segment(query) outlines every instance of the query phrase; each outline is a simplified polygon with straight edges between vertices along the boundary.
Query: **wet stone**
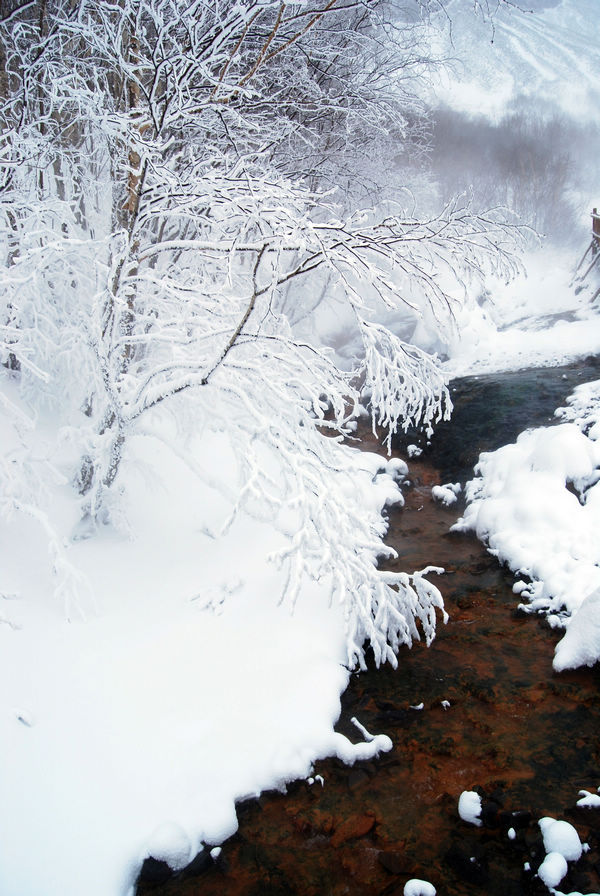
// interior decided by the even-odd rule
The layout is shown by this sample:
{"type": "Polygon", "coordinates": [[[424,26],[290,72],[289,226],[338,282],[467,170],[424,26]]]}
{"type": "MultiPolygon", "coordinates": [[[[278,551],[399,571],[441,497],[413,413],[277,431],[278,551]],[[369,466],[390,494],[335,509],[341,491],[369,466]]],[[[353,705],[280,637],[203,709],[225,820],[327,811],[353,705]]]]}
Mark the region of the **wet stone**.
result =
{"type": "Polygon", "coordinates": [[[353,815],[345,820],[336,828],[331,840],[331,844],[335,849],[347,841],[359,838],[370,832],[375,825],[375,814],[371,812],[366,812],[362,814],[353,815]]]}
{"type": "Polygon", "coordinates": [[[412,864],[404,852],[396,851],[381,851],[378,855],[378,860],[384,869],[390,873],[395,875],[404,874],[410,874],[412,869],[412,864]]]}
{"type": "Polygon", "coordinates": [[[470,848],[466,848],[455,845],[448,852],[445,858],[447,863],[459,878],[469,883],[475,884],[480,887],[486,885],[489,880],[489,872],[487,859],[476,846],[470,848]]]}
{"type": "Polygon", "coordinates": [[[496,801],[489,799],[484,799],[482,802],[481,819],[483,826],[490,828],[496,828],[500,826],[500,814],[501,806],[496,801]]]}
{"type": "Polygon", "coordinates": [[[144,860],[140,873],[140,882],[150,885],[163,884],[173,876],[173,872],[169,865],[164,861],[155,859],[154,857],[149,857],[144,860]]]}
{"type": "Polygon", "coordinates": [[[518,810],[507,812],[501,812],[499,815],[499,822],[501,826],[507,830],[512,827],[516,832],[527,828],[532,820],[532,816],[530,812],[518,810]]]}

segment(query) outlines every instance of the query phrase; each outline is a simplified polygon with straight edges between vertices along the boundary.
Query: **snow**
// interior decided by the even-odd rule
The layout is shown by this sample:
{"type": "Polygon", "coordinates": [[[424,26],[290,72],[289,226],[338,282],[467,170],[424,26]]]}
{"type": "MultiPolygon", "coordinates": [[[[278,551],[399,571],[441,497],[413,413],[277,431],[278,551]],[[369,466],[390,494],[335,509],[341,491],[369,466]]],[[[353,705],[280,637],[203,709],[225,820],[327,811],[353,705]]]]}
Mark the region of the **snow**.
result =
{"type": "Polygon", "coordinates": [[[545,817],[540,819],[538,823],[542,833],[546,854],[559,854],[567,861],[577,861],[582,855],[582,845],[577,831],[569,822],[554,819],[550,817],[545,817]]]}
{"type": "Polygon", "coordinates": [[[436,896],[436,888],[430,883],[416,878],[410,880],[405,884],[403,892],[404,896],[436,896]]]}
{"type": "Polygon", "coordinates": [[[463,791],[459,797],[458,812],[462,820],[477,826],[481,826],[482,822],[480,818],[482,807],[481,798],[478,793],[471,791],[463,791]]]}
{"type": "Polygon", "coordinates": [[[151,857],[166,862],[173,870],[182,870],[195,856],[189,836],[178,824],[171,822],[162,822],[152,833],[144,847],[145,854],[142,858],[151,857]]]}
{"type": "MultiPolygon", "coordinates": [[[[79,896],[118,896],[131,893],[142,860],[150,854],[180,869],[204,847],[218,846],[237,829],[235,802],[310,775],[316,759],[330,755],[351,763],[391,749],[389,737],[357,732],[356,745],[334,730],[347,680],[344,608],[330,601],[329,584],[306,581],[294,608],[280,601],[284,575],[267,560],[285,541],[275,526],[240,513],[224,535],[217,532],[229,513],[227,500],[196,477],[160,443],[143,437],[134,440],[127,461],[126,490],[121,497],[129,533],[108,527],[91,538],[72,542],[69,537],[77,518],[77,503],[69,486],[59,484],[51,488],[50,513],[66,558],[89,588],[67,622],[63,602],[53,597],[56,581],[44,531],[35,518],[19,513],[1,523],[2,571],[0,674],[4,683],[0,703],[0,739],[3,745],[2,810],[0,817],[0,891],[3,896],[79,896]]],[[[357,486],[364,491],[364,507],[380,508],[398,492],[390,474],[382,482],[376,472],[386,461],[351,449],[357,486]]],[[[196,461],[209,467],[219,457],[220,475],[232,485],[226,440],[219,433],[198,441],[196,461]]]]}
{"type": "Polygon", "coordinates": [[[449,483],[444,485],[439,485],[433,486],[431,491],[433,499],[441,503],[445,506],[449,506],[455,503],[462,488],[461,483],[449,483]]]}
{"type": "Polygon", "coordinates": [[[596,0],[578,0],[574,2],[529,2],[494,5],[494,23],[482,12],[487,8],[484,4],[478,5],[481,13],[474,22],[471,5],[458,0],[452,0],[447,5],[448,17],[452,24],[440,42],[440,52],[459,60],[450,76],[442,71],[434,94],[454,109],[472,114],[485,114],[492,118],[499,118],[510,108],[516,97],[522,95],[536,100],[539,105],[555,104],[565,114],[576,115],[583,120],[595,120],[600,94],[597,73],[600,63],[596,28],[590,24],[596,21],[597,7],[596,0]]]}
{"type": "MultiPolygon", "coordinates": [[[[526,271],[509,283],[490,279],[485,293],[472,295],[462,310],[458,312],[455,336],[440,349],[448,357],[443,366],[449,376],[453,377],[564,364],[598,352],[600,341],[600,318],[597,307],[590,305],[590,291],[584,289],[577,294],[572,284],[573,273],[578,261],[579,250],[568,250],[548,246],[528,253],[525,259],[526,271]]],[[[581,255],[587,245],[581,245],[581,255]]]]}
{"type": "Polygon", "coordinates": [[[584,666],[593,666],[600,657],[600,587],[587,596],[580,606],[574,617],[570,620],[565,634],[556,648],[553,666],[556,671],[584,666]]]}
{"type": "MultiPolygon", "coordinates": [[[[581,892],[575,891],[568,894],[561,892],[557,890],[553,890],[554,896],[585,896],[581,892]]],[[[591,894],[586,894],[586,896],[599,896],[599,894],[593,893],[591,894]]]]}
{"type": "Polygon", "coordinates": [[[564,877],[568,870],[567,862],[561,853],[557,852],[548,853],[538,869],[538,875],[545,885],[550,888],[556,887],[564,877]]]}
{"type": "Polygon", "coordinates": [[[591,808],[600,808],[600,787],[597,794],[593,794],[585,790],[581,790],[579,794],[580,799],[577,800],[577,806],[591,808]]]}
{"type": "Polygon", "coordinates": [[[559,416],[570,421],[523,432],[514,443],[481,455],[475,470],[477,477],[466,486],[467,508],[453,528],[457,531],[472,531],[488,545],[488,549],[520,577],[526,577],[515,584],[515,591],[529,600],[524,609],[546,613],[552,626],[567,628],[564,636],[557,646],[553,665],[557,671],[595,663],[600,657],[600,543],[595,535],[600,529],[600,443],[597,439],[597,403],[600,381],[577,392],[569,399],[571,407],[560,411],[559,416]]]}

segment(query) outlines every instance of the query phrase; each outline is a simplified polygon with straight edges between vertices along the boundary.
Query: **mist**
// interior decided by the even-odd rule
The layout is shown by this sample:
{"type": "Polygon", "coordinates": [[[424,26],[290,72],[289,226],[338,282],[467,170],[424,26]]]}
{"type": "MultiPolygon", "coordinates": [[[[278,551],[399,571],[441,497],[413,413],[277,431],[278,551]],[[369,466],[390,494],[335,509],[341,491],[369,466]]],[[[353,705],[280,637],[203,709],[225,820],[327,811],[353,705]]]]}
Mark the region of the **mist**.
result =
{"type": "Polygon", "coordinates": [[[439,107],[433,114],[430,162],[440,201],[445,202],[457,193],[471,193],[476,204],[482,208],[500,205],[512,210],[521,222],[529,226],[546,241],[557,245],[575,247],[585,241],[589,228],[589,214],[598,201],[600,183],[594,162],[600,150],[600,133],[597,124],[577,121],[552,108],[544,108],[528,99],[520,98],[512,103],[510,109],[496,122],[483,115],[473,116],[446,106],[439,107]]]}

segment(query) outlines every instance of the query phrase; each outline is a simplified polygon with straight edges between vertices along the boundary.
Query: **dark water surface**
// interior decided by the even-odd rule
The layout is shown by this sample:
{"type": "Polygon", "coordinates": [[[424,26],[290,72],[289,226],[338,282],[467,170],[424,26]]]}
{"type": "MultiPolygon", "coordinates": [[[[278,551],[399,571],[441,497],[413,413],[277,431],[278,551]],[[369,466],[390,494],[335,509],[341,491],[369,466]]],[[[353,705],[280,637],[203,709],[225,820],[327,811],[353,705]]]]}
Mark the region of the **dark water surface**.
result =
{"type": "Polygon", "coordinates": [[[563,367],[547,368],[462,378],[451,383],[450,388],[454,409],[451,420],[438,425],[428,447],[424,438],[410,437],[399,440],[399,449],[413,440],[424,448],[424,456],[439,472],[443,482],[466,479],[472,477],[472,469],[482,451],[490,451],[514,441],[524,429],[548,425],[554,420],[554,410],[563,405],[578,384],[600,378],[600,357],[591,357],[580,363],[563,367]]]}
{"type": "Polygon", "coordinates": [[[370,731],[390,734],[395,748],[377,760],[349,768],[336,761],[319,762],[314,772],[323,776],[325,785],[295,782],[286,794],[266,794],[239,807],[240,831],[225,844],[217,862],[200,856],[192,869],[168,880],[160,880],[162,868],[148,866],[138,887],[138,893],[165,896],[239,896],[401,894],[407,880],[416,876],[433,882],[439,896],[506,896],[549,893],[533,873],[544,856],[537,820],[546,814],[571,821],[591,847],[560,885],[562,892],[600,893],[600,810],[574,808],[580,788],[595,791],[600,783],[600,668],[553,674],[551,664],[557,636],[539,618],[518,616],[511,578],[472,536],[448,533],[458,510],[442,508],[431,500],[431,485],[468,476],[478,454],[511,440],[527,426],[544,424],[577,383],[600,377],[597,365],[583,366],[459,382],[452,394],[457,406],[453,422],[437,433],[422,459],[409,461],[411,475],[404,508],[391,511],[388,540],[400,556],[390,567],[411,571],[432,563],[447,569],[439,581],[450,617],[429,649],[420,644],[400,652],[398,669],[385,668],[354,675],[344,698],[338,729],[357,740],[350,718],[355,715],[370,731]],[[457,807],[461,791],[477,789],[484,797],[484,825],[476,828],[459,819],[457,807]]]}

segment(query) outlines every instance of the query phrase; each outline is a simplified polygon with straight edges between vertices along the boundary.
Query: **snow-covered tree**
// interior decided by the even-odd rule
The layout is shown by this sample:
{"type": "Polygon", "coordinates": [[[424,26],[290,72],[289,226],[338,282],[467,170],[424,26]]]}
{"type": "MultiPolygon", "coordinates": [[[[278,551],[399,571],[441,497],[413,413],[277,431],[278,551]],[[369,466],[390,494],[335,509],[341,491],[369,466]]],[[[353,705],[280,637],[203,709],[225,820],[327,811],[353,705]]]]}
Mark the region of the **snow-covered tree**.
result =
{"type": "MultiPolygon", "coordinates": [[[[363,662],[363,642],[370,640],[377,662],[395,659],[396,647],[418,635],[416,618],[431,639],[440,594],[421,577],[385,573],[375,566],[382,549],[380,522],[345,503],[350,466],[337,441],[349,432],[363,389],[369,394],[373,424],[386,429],[388,441],[399,428],[421,420],[430,425],[449,412],[449,397],[434,358],[404,342],[381,323],[380,312],[405,306],[448,328],[467,277],[514,269],[512,246],[518,232],[494,211],[479,216],[456,200],[427,220],[393,202],[398,173],[385,173],[390,142],[418,133],[423,109],[413,84],[428,68],[421,44],[426,32],[414,13],[430,4],[417,2],[410,16],[388,3],[335,0],[286,4],[275,0],[104,0],[17,0],[0,5],[0,219],[2,223],[0,354],[5,380],[15,379],[31,409],[53,406],[79,457],[74,473],[88,532],[109,519],[129,438],[142,432],[159,437],[151,422],[165,409],[227,431],[239,461],[241,488],[234,505],[277,520],[290,505],[294,522],[286,521],[290,547],[277,558],[288,567],[288,592],[293,600],[303,576],[330,577],[332,590],[347,608],[349,662],[363,662]],[[299,337],[290,300],[309,306],[322,288],[345,306],[362,347],[351,369],[341,369],[331,351],[299,337]],[[388,180],[385,211],[356,206],[388,180]]],[[[42,486],[7,462],[1,468],[11,509],[19,506],[19,488],[31,491],[26,506],[35,507],[42,486]]],[[[19,413],[10,395],[14,382],[0,395],[5,413],[19,413]]]]}

